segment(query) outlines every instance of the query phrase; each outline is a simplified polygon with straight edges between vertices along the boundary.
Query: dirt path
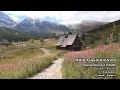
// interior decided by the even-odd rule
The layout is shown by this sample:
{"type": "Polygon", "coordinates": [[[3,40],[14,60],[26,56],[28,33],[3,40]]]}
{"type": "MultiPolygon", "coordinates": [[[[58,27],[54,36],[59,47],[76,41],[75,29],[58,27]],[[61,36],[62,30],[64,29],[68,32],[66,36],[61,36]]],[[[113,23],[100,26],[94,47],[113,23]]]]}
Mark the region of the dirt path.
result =
{"type": "MultiPolygon", "coordinates": [[[[62,79],[61,71],[63,59],[62,58],[58,58],[60,59],[55,60],[52,65],[41,72],[34,76],[28,79],[62,79]]],[[[44,48],[40,48],[45,54],[50,55],[50,51],[44,48]]]]}
{"type": "Polygon", "coordinates": [[[39,73],[31,78],[29,79],[62,79],[61,71],[63,59],[61,58],[53,62],[53,64],[49,67],[44,70],[40,73],[39,73]]]}
{"type": "Polygon", "coordinates": [[[50,55],[50,51],[44,48],[40,48],[45,54],[50,55]]]}

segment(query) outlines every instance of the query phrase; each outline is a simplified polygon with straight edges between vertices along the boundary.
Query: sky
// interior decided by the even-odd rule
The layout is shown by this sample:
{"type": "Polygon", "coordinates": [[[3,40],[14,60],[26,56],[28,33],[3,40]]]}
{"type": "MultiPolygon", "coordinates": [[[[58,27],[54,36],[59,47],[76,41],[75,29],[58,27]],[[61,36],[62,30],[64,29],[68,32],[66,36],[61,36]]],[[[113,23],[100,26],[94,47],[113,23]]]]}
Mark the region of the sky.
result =
{"type": "Polygon", "coordinates": [[[96,21],[111,22],[117,20],[119,20],[120,18],[120,11],[2,11],[7,14],[12,18],[17,21],[20,21],[28,17],[33,18],[40,18],[42,20],[48,20],[48,21],[57,23],[66,25],[79,23],[83,21],[84,20],[92,20],[96,21]]]}

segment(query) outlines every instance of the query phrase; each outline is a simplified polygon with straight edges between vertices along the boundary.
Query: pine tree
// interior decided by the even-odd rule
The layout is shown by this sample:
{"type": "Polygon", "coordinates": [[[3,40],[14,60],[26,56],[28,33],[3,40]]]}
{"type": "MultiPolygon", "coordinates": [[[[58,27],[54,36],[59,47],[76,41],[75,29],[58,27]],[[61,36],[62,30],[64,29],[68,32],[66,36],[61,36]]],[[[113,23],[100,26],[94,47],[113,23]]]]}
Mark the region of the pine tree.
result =
{"type": "Polygon", "coordinates": [[[113,21],[113,29],[115,32],[116,28],[115,23],[113,21]]]}
{"type": "Polygon", "coordinates": [[[82,40],[85,41],[85,36],[84,31],[82,35],[82,40]]]}

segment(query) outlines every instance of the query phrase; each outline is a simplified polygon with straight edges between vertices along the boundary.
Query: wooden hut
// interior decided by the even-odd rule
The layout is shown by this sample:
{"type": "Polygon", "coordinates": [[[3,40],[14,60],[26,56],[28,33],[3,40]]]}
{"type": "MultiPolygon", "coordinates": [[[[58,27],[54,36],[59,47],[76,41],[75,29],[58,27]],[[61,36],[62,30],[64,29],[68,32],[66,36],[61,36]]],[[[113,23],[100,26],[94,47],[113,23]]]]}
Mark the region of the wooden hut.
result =
{"type": "Polygon", "coordinates": [[[82,44],[80,38],[79,39],[78,34],[71,34],[65,35],[65,33],[62,37],[61,35],[58,42],[56,45],[57,49],[71,50],[80,50],[82,48],[82,44]]]}
{"type": "Polygon", "coordinates": [[[5,39],[1,39],[0,41],[0,45],[6,45],[7,46],[11,44],[11,42],[9,42],[9,41],[5,39]]]}

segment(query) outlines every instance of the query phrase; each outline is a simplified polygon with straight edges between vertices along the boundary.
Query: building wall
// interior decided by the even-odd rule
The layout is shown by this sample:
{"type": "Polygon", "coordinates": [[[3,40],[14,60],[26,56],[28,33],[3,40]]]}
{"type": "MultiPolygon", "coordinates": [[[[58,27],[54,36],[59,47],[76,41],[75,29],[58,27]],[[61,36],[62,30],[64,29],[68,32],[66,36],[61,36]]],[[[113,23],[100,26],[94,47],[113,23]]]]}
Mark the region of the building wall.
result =
{"type": "Polygon", "coordinates": [[[76,38],[72,46],[74,50],[80,50],[82,48],[82,44],[79,38],[80,37],[76,37],[76,38]]]}

